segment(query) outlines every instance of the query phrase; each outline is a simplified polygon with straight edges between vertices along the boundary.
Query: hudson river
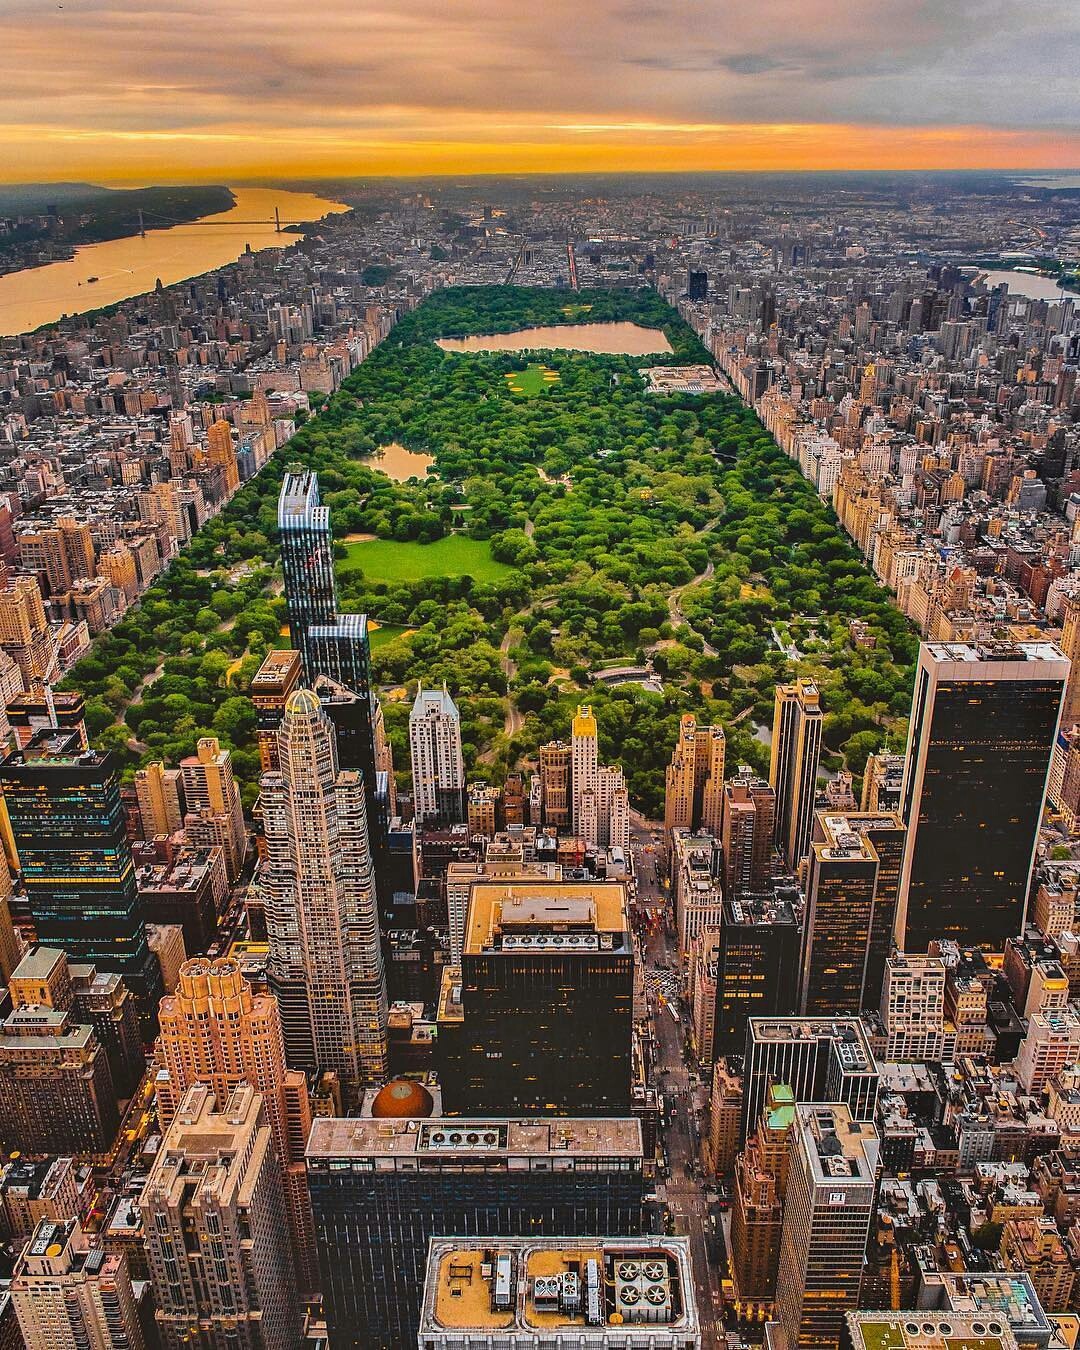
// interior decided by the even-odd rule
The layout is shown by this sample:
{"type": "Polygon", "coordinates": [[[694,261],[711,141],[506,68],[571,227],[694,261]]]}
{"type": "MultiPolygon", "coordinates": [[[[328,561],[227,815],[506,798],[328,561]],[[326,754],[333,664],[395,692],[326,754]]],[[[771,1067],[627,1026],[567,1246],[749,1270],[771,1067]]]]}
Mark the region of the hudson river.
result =
{"type": "Polygon", "coordinates": [[[69,315],[104,306],[154,289],[158,278],[166,286],[235,261],[250,243],[252,250],[291,245],[301,237],[293,232],[276,233],[273,222],[275,206],[283,223],[308,221],[349,209],[343,205],[311,194],[260,188],[235,188],[235,205],[227,212],[200,218],[213,224],[190,223],[148,232],[145,238],[136,236],[79,247],[73,259],[0,276],[0,336],[24,332],[69,315]],[[244,221],[268,221],[272,223],[244,225],[244,221]]]}

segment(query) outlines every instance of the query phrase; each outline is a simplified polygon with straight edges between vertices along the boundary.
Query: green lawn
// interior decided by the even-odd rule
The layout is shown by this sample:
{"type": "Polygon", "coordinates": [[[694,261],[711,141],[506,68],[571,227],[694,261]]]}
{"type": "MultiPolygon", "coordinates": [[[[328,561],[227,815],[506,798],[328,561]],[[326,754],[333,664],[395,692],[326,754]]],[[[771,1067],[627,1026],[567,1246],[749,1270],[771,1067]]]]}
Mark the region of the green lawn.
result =
{"type": "Polygon", "coordinates": [[[470,576],[481,582],[498,580],[510,574],[514,569],[492,558],[490,543],[461,535],[449,535],[432,543],[402,542],[379,540],[355,542],[347,545],[347,557],[342,567],[360,567],[367,579],[375,581],[412,581],[439,576],[470,576]]]}
{"type": "Polygon", "coordinates": [[[559,377],[556,372],[541,364],[531,363],[523,370],[513,372],[505,376],[510,392],[533,398],[558,381],[559,377]]]}
{"type": "Polygon", "coordinates": [[[392,625],[381,625],[373,628],[369,626],[369,643],[372,653],[376,652],[405,632],[412,631],[403,625],[392,625]]]}

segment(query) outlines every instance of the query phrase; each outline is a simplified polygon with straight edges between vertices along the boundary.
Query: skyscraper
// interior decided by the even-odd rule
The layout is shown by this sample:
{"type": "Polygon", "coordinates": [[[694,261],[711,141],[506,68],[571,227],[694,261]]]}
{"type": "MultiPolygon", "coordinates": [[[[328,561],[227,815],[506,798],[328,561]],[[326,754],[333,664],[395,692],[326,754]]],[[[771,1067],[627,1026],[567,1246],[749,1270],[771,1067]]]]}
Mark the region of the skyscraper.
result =
{"type": "Polygon", "coordinates": [[[829,1101],[843,1102],[857,1121],[873,1121],[876,1110],[879,1072],[862,1019],[858,1018],[756,1017],[749,1020],[745,1045],[741,1134],[744,1138],[759,1117],[767,1099],[771,1082],[789,1085],[797,1102],[829,1101]]]}
{"type": "Polygon", "coordinates": [[[110,1254],[98,1248],[91,1248],[76,1218],[68,1216],[61,1220],[41,1219],[17,1262],[11,1285],[11,1297],[26,1350],[142,1350],[144,1342],[126,1259],[122,1254],[110,1254]]]}
{"type": "Polygon", "coordinates": [[[1067,730],[1080,722],[1080,597],[1069,596],[1065,602],[1060,645],[1061,650],[1071,663],[1071,667],[1066,686],[1061,715],[1062,730],[1067,730]]]}
{"type": "Polygon", "coordinates": [[[62,948],[70,958],[122,976],[139,1000],[145,1030],[152,1031],[162,990],[160,968],[148,946],[130,850],[126,836],[115,761],[112,754],[83,749],[77,733],[43,731],[24,749],[10,753],[0,764],[0,782],[26,893],[39,941],[62,948]]]}
{"type": "Polygon", "coordinates": [[[570,824],[572,812],[571,767],[571,748],[564,741],[555,741],[541,745],[539,753],[539,770],[541,786],[542,825],[564,831],[570,824]]]}
{"type": "Polygon", "coordinates": [[[776,694],[769,781],[776,793],[775,841],[789,869],[795,871],[809,848],[821,743],[822,713],[817,686],[810,680],[798,679],[793,683],[776,686],[776,694]]]}
{"type": "Polygon", "coordinates": [[[387,1005],[374,878],[369,845],[363,779],[353,770],[339,770],[333,728],[314,693],[300,688],[289,696],[279,737],[279,771],[261,778],[266,857],[261,880],[269,942],[268,977],[281,1005],[287,1059],[292,1067],[336,1071],[350,1106],[358,1103],[363,1086],[385,1078],[387,1005]]]}
{"type": "Polygon", "coordinates": [[[419,688],[409,718],[409,733],[415,817],[417,821],[444,824],[464,823],[466,816],[465,796],[466,790],[464,763],[462,754],[460,715],[445,685],[440,691],[419,688]]]}
{"type": "Polygon", "coordinates": [[[552,1237],[504,1237],[481,1243],[471,1238],[432,1238],[422,1296],[418,1343],[428,1350],[490,1350],[496,1342],[502,1350],[603,1350],[604,1345],[613,1350],[699,1350],[701,1341],[689,1238],[592,1238],[580,1235],[552,1237]]]}
{"type": "Polygon", "coordinates": [[[308,635],[312,626],[333,624],[337,614],[337,598],[332,536],[328,508],[320,505],[317,473],[299,466],[291,466],[284,476],[278,502],[278,524],[281,540],[281,554],[292,648],[301,652],[306,680],[311,684],[319,672],[312,658],[308,635]]]}
{"type": "Polygon", "coordinates": [[[726,742],[723,728],[718,725],[698,728],[694,715],[686,714],[681,719],[678,739],[666,772],[665,787],[665,828],[669,831],[676,828],[699,829],[719,835],[721,826],[726,742]]]}
{"type": "Polygon", "coordinates": [[[643,1189],[643,1149],[640,1123],[635,1119],[512,1119],[485,1117],[435,1120],[315,1119],[307,1155],[328,1332],[335,1350],[395,1350],[415,1344],[429,1239],[440,1234],[468,1234],[476,1237],[562,1235],[632,1236],[640,1233],[643,1189]]]}
{"type": "Polygon", "coordinates": [[[799,896],[795,887],[755,896],[725,896],[720,927],[713,1048],[715,1055],[739,1055],[744,1051],[749,1018],[788,1017],[797,1007],[800,924],[794,904],[799,896]]]}
{"type": "Polygon", "coordinates": [[[197,754],[181,760],[184,795],[187,811],[185,823],[190,842],[197,847],[222,847],[229,883],[235,882],[241,874],[247,851],[247,836],[240,795],[234,778],[230,753],[222,748],[216,737],[203,737],[197,743],[197,754]]]}
{"type": "Polygon", "coordinates": [[[182,829],[185,811],[182,774],[179,769],[167,769],[162,761],[155,761],[136,771],[135,784],[140,820],[144,839],[150,840],[159,835],[170,835],[182,829]]]}
{"type": "Polygon", "coordinates": [[[578,707],[572,723],[571,749],[572,801],[572,826],[574,834],[584,839],[587,844],[597,844],[597,820],[595,802],[599,765],[597,724],[591,706],[583,705],[578,707]]]}
{"type": "Polygon", "coordinates": [[[857,1307],[870,1223],[874,1212],[879,1151],[878,1135],[872,1123],[855,1121],[845,1104],[797,1103],[790,1138],[790,1159],[782,1229],[776,1293],[776,1311],[784,1345],[791,1350],[813,1347],[834,1350],[840,1345],[845,1313],[857,1307]]]}
{"type": "Polygon", "coordinates": [[[800,977],[799,1010],[809,1016],[877,1009],[894,927],[904,830],[897,815],[817,812],[810,849],[800,977]]]}
{"type": "Polygon", "coordinates": [[[725,891],[730,898],[765,892],[773,872],[776,795],[772,787],[754,775],[748,766],[740,766],[737,777],[723,785],[721,830],[725,891]]]}
{"type": "Polygon", "coordinates": [[[1022,932],[1038,830],[1069,664],[1058,648],[1048,643],[1001,643],[981,645],[922,643],[919,651],[903,788],[902,814],[908,835],[901,876],[895,931],[896,945],[903,951],[925,952],[931,940],[942,937],[1001,950],[1007,938],[1022,932]]]}
{"type": "Polygon", "coordinates": [[[320,503],[317,473],[294,465],[285,473],[279,497],[278,518],[285,589],[292,647],[301,653],[306,684],[312,688],[319,675],[326,675],[364,697],[370,697],[370,657],[366,615],[339,614],[329,509],[320,503]]]}
{"type": "Polygon", "coordinates": [[[180,1350],[191,1345],[193,1327],[202,1345],[243,1350],[295,1350],[301,1339],[301,1310],[296,1289],[279,1173],[261,1097],[251,1086],[239,1086],[218,1106],[211,1088],[199,1083],[185,1094],[153,1164],[140,1201],[149,1265],[155,1296],[157,1325],[164,1350],[180,1350]]]}
{"type": "Polygon", "coordinates": [[[155,1046],[155,1086],[160,1124],[166,1129],[175,1117],[185,1093],[196,1083],[205,1083],[222,1102],[240,1083],[250,1084],[262,1097],[281,1173],[300,1290],[310,1294],[317,1286],[311,1217],[304,1161],[304,1150],[312,1119],[306,1076],[302,1071],[287,1069],[278,1003],[270,994],[255,994],[234,958],[195,958],[182,965],[177,990],[161,1002],[160,1033],[155,1046]]]}
{"type": "Polygon", "coordinates": [[[523,877],[510,880],[477,880],[472,887],[459,977],[446,973],[439,1013],[439,1055],[443,1070],[443,1103],[447,1114],[551,1112],[572,1115],[626,1115],[630,1111],[634,957],[623,885],[612,882],[569,882],[523,877]]]}

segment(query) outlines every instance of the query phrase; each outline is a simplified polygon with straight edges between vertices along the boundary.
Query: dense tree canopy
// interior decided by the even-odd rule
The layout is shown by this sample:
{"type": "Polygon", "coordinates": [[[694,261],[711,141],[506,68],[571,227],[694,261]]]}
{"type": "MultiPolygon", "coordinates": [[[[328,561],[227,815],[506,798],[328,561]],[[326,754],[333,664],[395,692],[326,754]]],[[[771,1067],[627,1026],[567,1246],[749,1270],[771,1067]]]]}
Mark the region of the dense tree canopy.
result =
{"type": "MultiPolygon", "coordinates": [[[[574,703],[587,698],[597,711],[603,758],[624,763],[635,803],[654,813],[662,797],[663,768],[684,710],[727,725],[730,761],[764,767],[768,750],[757,730],[771,719],[772,685],[799,672],[818,679],[826,711],[825,741],[836,764],[845,755],[855,773],[886,732],[900,734],[908,705],[915,636],[843,536],[832,514],[747,409],[733,397],[650,396],[637,372],[641,365],[706,359],[693,333],[654,292],[586,292],[574,298],[592,308],[576,315],[565,292],[471,287],[440,292],[407,317],[276,459],[204,530],[143,601],[76,669],[69,683],[86,691],[92,733],[122,751],[126,764],[189,753],[198,735],[215,734],[237,751],[237,770],[251,801],[257,767],[245,690],[265,651],[282,643],[283,604],[276,555],[275,501],[284,464],[297,459],[316,468],[338,537],[365,531],[387,540],[430,542],[456,528],[490,542],[494,557],[515,569],[497,582],[450,576],[419,581],[368,579],[340,548],[339,579],[343,605],[405,630],[377,647],[373,667],[383,687],[446,679],[462,706],[468,770],[495,779],[548,738],[567,734],[574,703]],[[566,352],[544,353],[559,378],[531,398],[510,392],[504,376],[528,364],[524,353],[445,354],[431,339],[568,321],[572,317],[662,326],[676,354],[649,359],[566,352]],[[434,456],[436,472],[423,481],[395,484],[367,460],[391,441],[434,456]],[[593,683],[598,668],[650,660],[664,691],[593,683]],[[874,646],[854,645],[852,619],[864,621],[874,646]],[[520,726],[508,716],[508,698],[520,715],[520,726]]],[[[407,705],[388,704],[387,720],[403,767],[407,705]]]]}

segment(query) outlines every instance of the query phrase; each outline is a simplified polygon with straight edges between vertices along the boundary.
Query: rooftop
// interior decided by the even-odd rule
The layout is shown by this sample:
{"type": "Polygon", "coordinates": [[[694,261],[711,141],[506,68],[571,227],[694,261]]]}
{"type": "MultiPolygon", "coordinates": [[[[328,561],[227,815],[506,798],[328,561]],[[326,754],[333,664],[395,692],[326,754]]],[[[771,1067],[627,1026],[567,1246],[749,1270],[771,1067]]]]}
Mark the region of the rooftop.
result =
{"type": "Polygon", "coordinates": [[[562,1158],[642,1158],[641,1128],[637,1118],[576,1118],[526,1119],[448,1117],[422,1121],[323,1117],[314,1120],[307,1147],[308,1163],[332,1160],[429,1156],[448,1159],[464,1156],[562,1158]]]}
{"type": "Polygon", "coordinates": [[[698,1333],[688,1238],[494,1238],[481,1247],[472,1238],[439,1238],[430,1241],[421,1317],[420,1337],[436,1331],[477,1332],[479,1339],[494,1331],[519,1332],[533,1344],[532,1333],[542,1333],[545,1339],[567,1332],[574,1346],[603,1343],[605,1330],[614,1326],[632,1327],[634,1345],[647,1345],[654,1336],[667,1347],[671,1332],[678,1332],[681,1344],[698,1333]]]}
{"type": "Polygon", "coordinates": [[[627,928],[625,888],[622,883],[594,881],[576,882],[524,877],[511,882],[479,880],[471,888],[467,931],[464,948],[466,952],[477,953],[504,945],[507,936],[519,940],[531,934],[596,939],[602,934],[625,935],[627,928]]]}
{"type": "Polygon", "coordinates": [[[924,1310],[891,1313],[871,1312],[849,1314],[847,1319],[851,1342],[855,1350],[1014,1350],[1016,1341],[1007,1323],[1003,1320],[958,1316],[954,1314],[928,1313],[924,1310]]]}

